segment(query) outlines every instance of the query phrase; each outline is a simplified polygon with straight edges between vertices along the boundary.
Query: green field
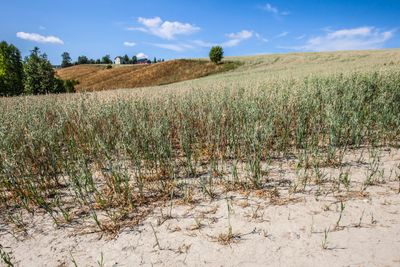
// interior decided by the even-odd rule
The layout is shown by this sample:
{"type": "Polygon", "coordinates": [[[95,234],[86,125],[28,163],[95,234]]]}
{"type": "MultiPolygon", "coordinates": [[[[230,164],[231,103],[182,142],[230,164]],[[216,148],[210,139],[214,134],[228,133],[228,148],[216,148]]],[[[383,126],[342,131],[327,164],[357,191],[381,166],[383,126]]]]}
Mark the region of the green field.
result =
{"type": "MultiPolygon", "coordinates": [[[[315,175],[324,165],[340,168],[345,152],[362,147],[373,148],[384,147],[398,147],[400,139],[400,49],[391,50],[320,53],[301,53],[228,58],[244,63],[235,70],[198,79],[163,86],[87,93],[0,98],[0,210],[8,224],[22,225],[17,211],[46,211],[59,226],[89,217],[100,230],[115,232],[126,222],[136,222],[147,215],[157,203],[170,199],[179,199],[189,203],[195,191],[201,192],[204,198],[213,198],[230,190],[262,190],[269,187],[268,166],[273,159],[296,158],[298,171],[313,170],[315,175]]],[[[293,182],[292,189],[296,191],[316,181],[301,178],[299,183],[293,182]]],[[[365,187],[374,183],[374,176],[366,176],[365,187]]]]}

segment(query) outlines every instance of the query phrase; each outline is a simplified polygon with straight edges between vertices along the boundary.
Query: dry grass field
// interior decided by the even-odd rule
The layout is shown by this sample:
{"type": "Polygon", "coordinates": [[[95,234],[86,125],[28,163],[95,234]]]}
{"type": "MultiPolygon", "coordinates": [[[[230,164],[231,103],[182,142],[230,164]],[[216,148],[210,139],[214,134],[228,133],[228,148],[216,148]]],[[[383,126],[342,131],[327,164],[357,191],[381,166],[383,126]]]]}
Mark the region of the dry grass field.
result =
{"type": "Polygon", "coordinates": [[[204,60],[173,60],[171,61],[148,65],[121,65],[108,69],[106,65],[80,65],[57,70],[57,75],[63,79],[71,79],[80,82],[76,87],[77,91],[95,91],[115,89],[162,85],[187,80],[193,79],[233,69],[237,66],[229,61],[222,64],[216,65],[204,60]]]}
{"type": "Polygon", "coordinates": [[[121,84],[135,73],[142,73],[128,83],[133,87],[147,85],[141,77],[162,77],[163,81],[181,81],[166,85],[73,94],[0,98],[0,254],[3,264],[46,266],[307,266],[399,266],[400,260],[400,49],[389,50],[318,53],[301,53],[228,58],[241,63],[233,70],[203,77],[186,73],[185,68],[172,68],[160,73],[150,70],[159,66],[113,68],[109,70],[97,70],[95,66],[80,66],[63,70],[63,77],[79,79],[86,90],[96,85],[99,90],[127,87],[121,84]],[[173,78],[176,72],[190,80],[173,78]]]}

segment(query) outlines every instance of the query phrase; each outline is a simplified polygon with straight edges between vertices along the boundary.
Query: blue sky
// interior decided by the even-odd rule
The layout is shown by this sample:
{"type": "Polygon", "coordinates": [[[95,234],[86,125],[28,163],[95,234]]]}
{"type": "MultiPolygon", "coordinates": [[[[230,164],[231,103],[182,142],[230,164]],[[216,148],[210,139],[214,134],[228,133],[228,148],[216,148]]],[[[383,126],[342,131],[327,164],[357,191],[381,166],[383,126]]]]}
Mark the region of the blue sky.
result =
{"type": "Polygon", "coordinates": [[[0,30],[0,39],[12,43],[18,47],[25,57],[35,45],[48,54],[50,60],[55,64],[60,63],[62,52],[67,51],[74,60],[80,55],[85,55],[91,58],[99,58],[106,54],[113,56],[128,54],[130,56],[137,54],[166,59],[181,58],[206,57],[210,46],[218,44],[224,47],[227,56],[306,51],[320,51],[366,49],[393,48],[400,47],[400,0],[325,0],[303,1],[253,0],[244,1],[212,0],[149,0],[145,1],[127,0],[37,0],[12,0],[1,3],[0,30]]]}

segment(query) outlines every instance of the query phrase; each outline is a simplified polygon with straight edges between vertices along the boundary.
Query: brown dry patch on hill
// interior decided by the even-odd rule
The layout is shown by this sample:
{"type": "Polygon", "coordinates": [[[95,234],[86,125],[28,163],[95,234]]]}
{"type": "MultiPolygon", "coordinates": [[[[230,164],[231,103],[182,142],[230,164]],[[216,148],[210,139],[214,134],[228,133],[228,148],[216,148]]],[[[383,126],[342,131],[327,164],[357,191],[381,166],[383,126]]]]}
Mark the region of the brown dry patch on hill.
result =
{"type": "Polygon", "coordinates": [[[111,89],[130,88],[152,86],[166,84],[193,79],[224,71],[233,69],[239,64],[231,62],[226,62],[217,65],[204,60],[185,60],[175,60],[148,65],[128,65],[114,66],[109,69],[104,65],[79,65],[57,70],[57,75],[63,79],[69,79],[76,80],[80,83],[76,87],[77,91],[97,91],[111,89]]]}

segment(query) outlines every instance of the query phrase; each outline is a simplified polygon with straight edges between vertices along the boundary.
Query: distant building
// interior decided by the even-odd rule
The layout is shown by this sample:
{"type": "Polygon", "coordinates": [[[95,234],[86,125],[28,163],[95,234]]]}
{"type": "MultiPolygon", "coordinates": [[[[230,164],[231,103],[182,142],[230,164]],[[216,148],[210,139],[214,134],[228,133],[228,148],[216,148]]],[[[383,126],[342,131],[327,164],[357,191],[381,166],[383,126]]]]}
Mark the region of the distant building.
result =
{"type": "Polygon", "coordinates": [[[152,62],[146,58],[141,58],[137,60],[137,64],[149,64],[152,62]]]}
{"type": "Polygon", "coordinates": [[[114,64],[119,65],[121,64],[121,59],[123,59],[119,56],[118,56],[114,58],[114,64]]]}

